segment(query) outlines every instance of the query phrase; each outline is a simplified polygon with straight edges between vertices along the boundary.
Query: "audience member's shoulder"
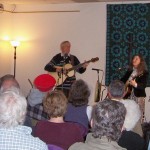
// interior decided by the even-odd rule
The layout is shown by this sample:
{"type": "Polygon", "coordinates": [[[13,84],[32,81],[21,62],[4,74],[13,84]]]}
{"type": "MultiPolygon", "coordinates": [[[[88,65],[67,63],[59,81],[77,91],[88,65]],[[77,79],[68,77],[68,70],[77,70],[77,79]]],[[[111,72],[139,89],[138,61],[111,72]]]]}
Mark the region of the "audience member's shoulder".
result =
{"type": "Polygon", "coordinates": [[[103,99],[103,101],[107,100],[111,100],[111,99],[107,97],[108,98],[103,99]]]}
{"type": "Polygon", "coordinates": [[[28,147],[29,148],[30,146],[30,149],[35,150],[47,150],[48,148],[46,144],[47,143],[45,143],[37,137],[33,137],[31,134],[31,128],[29,127],[23,126],[19,126],[18,128],[20,131],[20,129],[24,131],[24,135],[22,135],[22,140],[24,144],[24,147],[28,147]]]}
{"type": "Polygon", "coordinates": [[[122,134],[124,138],[127,137],[125,138],[131,137],[135,137],[130,139],[132,139],[136,141],[138,139],[142,141],[144,141],[144,139],[138,134],[132,131],[123,131],[122,134]]]}
{"type": "Polygon", "coordinates": [[[64,123],[68,126],[69,126],[73,127],[71,126],[76,127],[78,128],[78,124],[77,126],[78,123],[70,122],[66,122],[64,123]]]}
{"type": "Polygon", "coordinates": [[[130,99],[121,99],[120,101],[124,103],[136,103],[134,100],[130,99]]]}
{"type": "Polygon", "coordinates": [[[118,142],[119,145],[126,148],[130,150],[136,150],[136,149],[140,150],[144,150],[145,142],[143,138],[138,134],[132,131],[124,131],[123,130],[122,135],[118,142]]]}
{"type": "Polygon", "coordinates": [[[70,146],[68,150],[88,150],[88,146],[87,146],[82,142],[76,142],[76,143],[70,146]]]}
{"type": "Polygon", "coordinates": [[[35,150],[48,150],[48,146],[45,144],[47,143],[45,143],[37,137],[32,137],[34,138],[34,142],[33,143],[35,146],[35,150]]]}
{"type": "Polygon", "coordinates": [[[41,120],[37,122],[37,125],[40,126],[47,125],[45,124],[49,124],[51,123],[47,120],[41,120]]]}
{"type": "Polygon", "coordinates": [[[70,122],[65,122],[65,124],[64,124],[68,130],[72,130],[73,131],[74,130],[76,132],[81,132],[81,129],[85,128],[83,127],[84,126],[78,123],[70,122]]]}
{"type": "Polygon", "coordinates": [[[122,103],[127,107],[132,107],[132,109],[139,109],[139,105],[133,100],[129,99],[124,99],[126,100],[120,100],[121,104],[122,103]]]}

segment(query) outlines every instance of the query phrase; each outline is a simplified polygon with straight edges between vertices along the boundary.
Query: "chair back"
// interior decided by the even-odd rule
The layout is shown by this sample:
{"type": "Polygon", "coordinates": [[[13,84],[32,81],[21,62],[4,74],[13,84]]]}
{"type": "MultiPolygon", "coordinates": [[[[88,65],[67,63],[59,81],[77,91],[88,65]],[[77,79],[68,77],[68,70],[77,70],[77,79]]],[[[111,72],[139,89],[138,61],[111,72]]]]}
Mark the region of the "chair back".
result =
{"type": "Polygon", "coordinates": [[[58,146],[52,144],[48,144],[48,150],[64,150],[64,149],[58,146]]]}

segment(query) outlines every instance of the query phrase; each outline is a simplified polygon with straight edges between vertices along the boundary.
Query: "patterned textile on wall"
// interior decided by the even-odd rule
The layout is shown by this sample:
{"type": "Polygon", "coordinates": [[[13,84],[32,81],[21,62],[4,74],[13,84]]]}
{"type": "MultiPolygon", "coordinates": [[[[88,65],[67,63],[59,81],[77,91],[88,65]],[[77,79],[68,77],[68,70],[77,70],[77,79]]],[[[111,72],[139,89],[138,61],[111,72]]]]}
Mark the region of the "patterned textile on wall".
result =
{"type": "MultiPolygon", "coordinates": [[[[139,53],[142,54],[146,61],[148,68],[149,71],[150,69],[150,4],[145,4],[111,4],[107,5],[107,35],[106,62],[106,75],[105,84],[108,85],[112,80],[116,79],[120,79],[124,74],[127,69],[132,56],[139,53]],[[122,68],[123,69],[118,69],[118,68],[122,68]]],[[[150,86],[150,78],[149,78],[147,87],[148,86],[150,86]]]]}

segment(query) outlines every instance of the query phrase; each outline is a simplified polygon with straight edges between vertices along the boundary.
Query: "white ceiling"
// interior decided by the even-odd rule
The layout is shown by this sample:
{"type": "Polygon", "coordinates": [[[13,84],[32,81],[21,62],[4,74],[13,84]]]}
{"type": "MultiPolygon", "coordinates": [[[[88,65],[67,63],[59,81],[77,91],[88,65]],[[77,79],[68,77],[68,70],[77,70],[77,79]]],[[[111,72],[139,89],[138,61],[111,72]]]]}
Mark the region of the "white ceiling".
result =
{"type": "MultiPolygon", "coordinates": [[[[39,4],[47,4],[45,3],[50,4],[56,4],[71,3],[81,3],[96,2],[117,2],[132,1],[138,1],[136,0],[0,0],[0,3],[3,4],[36,4],[34,3],[39,4]]],[[[137,0],[140,1],[146,1],[144,0],[137,0]]]]}

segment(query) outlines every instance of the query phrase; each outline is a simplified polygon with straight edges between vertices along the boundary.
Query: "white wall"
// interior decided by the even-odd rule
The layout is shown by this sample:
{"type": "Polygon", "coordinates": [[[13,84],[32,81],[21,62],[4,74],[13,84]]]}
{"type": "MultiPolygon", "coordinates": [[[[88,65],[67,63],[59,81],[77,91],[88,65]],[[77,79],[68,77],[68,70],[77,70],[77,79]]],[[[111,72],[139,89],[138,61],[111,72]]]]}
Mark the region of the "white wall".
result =
{"type": "MultiPolygon", "coordinates": [[[[78,78],[82,78],[86,80],[89,84],[91,89],[94,90],[97,78],[97,73],[91,70],[92,67],[98,68],[105,69],[105,45],[106,19],[105,21],[106,16],[105,9],[104,5],[99,5],[99,3],[90,4],[78,4],[56,5],[42,6],[42,9],[47,10],[78,10],[81,12],[47,13],[25,14],[15,14],[15,17],[13,19],[13,29],[14,35],[23,37],[23,39],[20,46],[17,49],[17,68],[16,77],[20,83],[23,91],[26,95],[29,91],[30,85],[28,82],[28,78],[33,81],[36,76],[44,72],[45,74],[44,67],[55,54],[59,52],[59,45],[63,40],[67,40],[71,41],[72,45],[71,53],[77,56],[82,63],[85,60],[89,60],[94,57],[98,57],[101,59],[95,63],[91,63],[85,73],[81,75],[77,75],[78,78]],[[15,34],[18,33],[18,35],[15,34]]],[[[23,10],[33,10],[40,9],[38,5],[31,8],[24,6],[20,6],[18,11],[23,10]]]]}
{"type": "MultiPolygon", "coordinates": [[[[92,95],[91,94],[90,104],[94,103],[95,88],[97,79],[97,72],[90,70],[93,68],[97,68],[105,70],[106,44],[106,3],[87,3],[83,4],[71,4],[36,5],[32,6],[26,5],[18,5],[16,11],[27,11],[40,10],[49,11],[53,10],[58,11],[73,10],[77,10],[80,12],[66,12],[44,13],[35,13],[10,14],[0,14],[0,20],[3,19],[8,25],[8,21],[5,21],[9,18],[11,25],[6,27],[0,24],[0,30],[4,32],[8,30],[12,30],[6,34],[12,39],[16,39],[21,40],[21,45],[17,49],[17,64],[16,77],[20,84],[23,91],[26,96],[31,88],[31,87],[28,81],[29,78],[32,82],[36,76],[40,74],[45,73],[44,67],[55,54],[59,52],[59,44],[65,40],[69,40],[72,44],[71,53],[77,56],[82,63],[85,60],[89,60],[95,57],[99,57],[99,61],[95,63],[90,63],[85,73],[81,75],[77,73],[77,78],[81,78],[87,81],[90,87],[92,95]]],[[[11,48],[10,56],[11,54],[10,60],[5,59],[8,63],[1,64],[3,69],[5,64],[9,71],[9,66],[11,66],[11,72],[13,75],[13,58],[12,47],[6,45],[5,49],[10,50],[11,48]]],[[[150,120],[150,116],[148,116],[149,104],[150,103],[146,102],[146,110],[147,120],[150,120]]],[[[147,96],[147,102],[150,95],[150,89],[146,88],[147,96]]],[[[102,75],[102,71],[99,75],[101,81],[102,75]]],[[[104,98],[106,94],[106,90],[104,91],[104,98]]],[[[7,71],[3,71],[4,75],[7,71]]],[[[103,79],[103,84],[105,83],[103,79]]]]}
{"type": "Polygon", "coordinates": [[[12,49],[10,49],[11,47],[10,48],[10,43],[6,41],[3,40],[7,38],[7,35],[10,35],[11,25],[10,27],[11,22],[11,18],[10,14],[8,14],[0,13],[0,23],[1,21],[0,26],[0,76],[4,75],[5,74],[10,73],[11,69],[11,64],[10,66],[11,62],[10,64],[11,61],[10,56],[11,58],[12,49]]]}

